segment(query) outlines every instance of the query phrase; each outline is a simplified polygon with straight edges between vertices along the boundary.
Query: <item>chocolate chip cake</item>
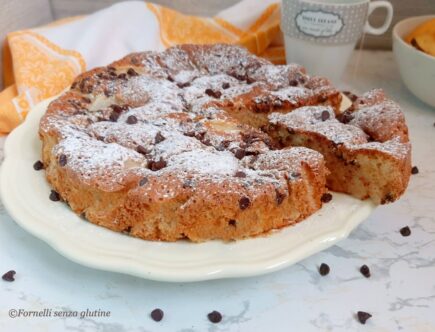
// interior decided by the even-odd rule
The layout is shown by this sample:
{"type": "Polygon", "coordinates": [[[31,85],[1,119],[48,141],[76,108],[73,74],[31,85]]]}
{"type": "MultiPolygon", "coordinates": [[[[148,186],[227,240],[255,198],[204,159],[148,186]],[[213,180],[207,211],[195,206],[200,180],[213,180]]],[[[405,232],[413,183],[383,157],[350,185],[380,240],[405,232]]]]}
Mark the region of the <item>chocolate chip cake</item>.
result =
{"type": "Polygon", "coordinates": [[[357,99],[345,113],[340,112],[342,95],[326,78],[308,76],[303,67],[294,64],[277,66],[251,54],[241,47],[226,45],[181,45],[162,52],[133,53],[108,66],[94,69],[79,76],[69,90],[51,103],[41,121],[39,133],[43,144],[42,157],[47,179],[57,194],[75,212],[92,223],[147,240],[174,241],[185,238],[197,242],[213,239],[233,240],[262,234],[303,220],[320,208],[328,189],[348,193],[362,199],[371,199],[377,203],[393,202],[405,191],[410,173],[410,149],[406,125],[400,108],[380,91],[373,91],[357,99]]]}

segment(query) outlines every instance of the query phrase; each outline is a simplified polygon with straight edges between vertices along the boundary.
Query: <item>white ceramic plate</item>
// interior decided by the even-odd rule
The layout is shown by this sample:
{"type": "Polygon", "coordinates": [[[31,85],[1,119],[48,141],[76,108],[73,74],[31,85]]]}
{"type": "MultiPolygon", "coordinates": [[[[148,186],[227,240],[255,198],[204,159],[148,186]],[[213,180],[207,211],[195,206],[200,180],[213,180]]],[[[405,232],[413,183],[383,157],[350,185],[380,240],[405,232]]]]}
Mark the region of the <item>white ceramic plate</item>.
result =
{"type": "Polygon", "coordinates": [[[81,219],[63,203],[49,201],[50,188],[42,171],[36,172],[32,167],[35,161],[40,159],[41,144],[37,136],[39,121],[50,101],[45,101],[34,108],[24,123],[10,134],[5,145],[5,159],[2,166],[0,178],[0,190],[3,202],[8,212],[19,225],[37,237],[45,241],[64,256],[80,264],[99,269],[119,272],[154,280],[178,282],[259,275],[282,269],[330,246],[346,236],[361,222],[366,219],[374,208],[373,203],[358,200],[346,195],[334,194],[334,199],[315,214],[299,224],[276,231],[268,236],[227,243],[218,241],[196,244],[185,241],[170,243],[145,241],[99,227],[81,219]]]}

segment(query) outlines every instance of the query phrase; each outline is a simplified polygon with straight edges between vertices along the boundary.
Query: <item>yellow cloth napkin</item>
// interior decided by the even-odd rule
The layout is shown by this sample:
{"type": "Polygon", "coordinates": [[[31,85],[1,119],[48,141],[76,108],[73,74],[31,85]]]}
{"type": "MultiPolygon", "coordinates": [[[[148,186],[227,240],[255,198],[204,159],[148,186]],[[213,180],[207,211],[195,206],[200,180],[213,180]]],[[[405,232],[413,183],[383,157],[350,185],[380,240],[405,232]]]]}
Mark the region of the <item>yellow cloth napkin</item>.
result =
{"type": "Polygon", "coordinates": [[[23,121],[33,106],[45,99],[56,95],[70,85],[75,77],[82,72],[93,67],[105,65],[129,53],[147,50],[161,50],[174,45],[186,43],[202,44],[213,43],[228,43],[242,45],[254,53],[269,59],[275,63],[285,63],[285,57],[279,25],[280,21],[279,4],[274,0],[245,0],[211,18],[188,16],[164,7],[139,1],[123,2],[85,17],[64,19],[43,27],[10,33],[5,40],[3,51],[4,84],[6,88],[0,94],[0,134],[7,134],[23,121]]]}

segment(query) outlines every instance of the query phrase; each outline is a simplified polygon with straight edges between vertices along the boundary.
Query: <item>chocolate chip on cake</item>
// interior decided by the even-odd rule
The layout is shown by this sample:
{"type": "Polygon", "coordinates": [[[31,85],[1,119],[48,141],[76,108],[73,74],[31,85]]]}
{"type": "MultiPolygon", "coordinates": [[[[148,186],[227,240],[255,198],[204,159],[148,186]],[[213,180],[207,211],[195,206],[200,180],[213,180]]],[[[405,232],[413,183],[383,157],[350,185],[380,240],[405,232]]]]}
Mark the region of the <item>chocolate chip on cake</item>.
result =
{"type": "Polygon", "coordinates": [[[195,137],[195,132],[193,131],[187,131],[189,132],[184,132],[183,134],[188,137],[195,137]]]}
{"type": "Polygon", "coordinates": [[[323,95],[319,95],[321,96],[318,96],[317,100],[319,103],[323,103],[327,101],[327,97],[323,95]]]}
{"type": "Polygon", "coordinates": [[[293,172],[292,171],[291,176],[293,179],[297,179],[301,177],[301,174],[298,172],[293,172]]]}
{"type": "Polygon", "coordinates": [[[333,197],[332,194],[328,193],[324,193],[321,198],[321,200],[323,203],[327,203],[331,201],[333,197]]]}
{"type": "Polygon", "coordinates": [[[400,231],[401,235],[405,237],[409,236],[411,233],[411,231],[409,227],[407,226],[406,226],[400,229],[400,231]]]}
{"type": "Polygon", "coordinates": [[[121,79],[127,79],[127,74],[126,73],[122,73],[118,75],[118,78],[121,79]]]}
{"type": "Polygon", "coordinates": [[[220,98],[222,94],[220,91],[215,90],[208,88],[205,91],[205,93],[209,96],[213,97],[214,98],[220,98]]]}
{"type": "Polygon", "coordinates": [[[246,154],[246,151],[243,149],[238,149],[234,152],[234,156],[238,159],[240,160],[244,158],[246,154]]]}
{"type": "Polygon", "coordinates": [[[324,121],[328,120],[330,117],[330,116],[329,112],[325,110],[325,112],[324,110],[321,114],[321,120],[324,121]]]}
{"type": "Polygon", "coordinates": [[[2,276],[2,279],[5,281],[11,282],[15,281],[15,278],[14,277],[16,273],[14,270],[11,270],[7,272],[2,276]]]}
{"type": "Polygon", "coordinates": [[[108,88],[104,88],[103,92],[106,97],[111,97],[113,94],[113,92],[108,88]]]}
{"type": "Polygon", "coordinates": [[[282,193],[277,189],[275,189],[276,195],[276,201],[279,206],[284,200],[286,196],[286,195],[282,193]]]}
{"type": "Polygon", "coordinates": [[[368,319],[372,317],[373,316],[369,313],[361,311],[358,311],[357,314],[358,319],[361,324],[365,324],[368,319]]]}
{"type": "Polygon", "coordinates": [[[322,263],[319,268],[319,272],[321,276],[325,276],[329,274],[330,270],[330,268],[327,264],[323,263],[322,263]]]}
{"type": "Polygon", "coordinates": [[[155,144],[157,144],[165,140],[165,137],[160,133],[162,132],[158,132],[155,137],[155,144]]]}
{"type": "Polygon", "coordinates": [[[128,117],[126,121],[127,124],[136,124],[138,121],[136,116],[132,115],[128,116],[128,117]]]}
{"type": "Polygon", "coordinates": [[[59,157],[59,165],[62,167],[66,165],[67,163],[67,156],[65,154],[61,154],[59,157]]]}
{"type": "Polygon", "coordinates": [[[239,200],[239,206],[241,210],[243,210],[247,209],[250,205],[250,199],[248,197],[244,196],[239,200]]]}
{"type": "Polygon", "coordinates": [[[139,186],[143,186],[148,182],[148,178],[147,177],[143,177],[139,182],[139,186]]]}
{"type": "Polygon", "coordinates": [[[130,68],[127,70],[127,74],[130,76],[136,76],[140,75],[132,68],[130,68]]]}
{"type": "Polygon", "coordinates": [[[238,171],[235,173],[235,177],[241,178],[245,178],[246,177],[246,173],[245,173],[242,171],[238,171]]]}
{"type": "Polygon", "coordinates": [[[418,170],[417,166],[413,166],[411,170],[411,174],[413,174],[414,175],[419,173],[419,168],[418,170]]]}
{"type": "Polygon", "coordinates": [[[51,192],[49,196],[49,199],[53,201],[59,201],[60,199],[60,197],[59,192],[58,194],[55,190],[51,190],[51,192]]]}
{"type": "Polygon", "coordinates": [[[33,166],[34,170],[38,171],[44,168],[44,167],[43,163],[39,160],[37,161],[33,164],[33,166]]]}
{"type": "Polygon", "coordinates": [[[354,102],[358,99],[357,95],[356,95],[353,93],[349,91],[343,91],[343,94],[347,96],[352,102],[354,102]]]}
{"type": "Polygon", "coordinates": [[[202,142],[201,143],[207,146],[212,146],[211,140],[209,139],[204,139],[200,141],[202,142]]]}
{"type": "Polygon", "coordinates": [[[298,81],[294,79],[293,79],[289,81],[289,85],[293,87],[294,87],[298,85],[298,81]]]}
{"type": "Polygon", "coordinates": [[[122,112],[124,109],[125,108],[118,105],[114,104],[115,105],[111,105],[112,110],[116,113],[120,113],[118,114],[122,113],[122,112]]]}
{"type": "Polygon", "coordinates": [[[347,124],[353,120],[354,118],[352,106],[345,111],[339,115],[338,114],[337,119],[341,122],[345,124],[347,124]]]}
{"type": "Polygon", "coordinates": [[[114,111],[110,114],[109,119],[112,122],[117,122],[117,121],[119,117],[120,113],[114,111]]]}
{"type": "Polygon", "coordinates": [[[214,323],[218,323],[221,322],[222,318],[222,316],[220,312],[216,311],[211,311],[207,316],[210,322],[214,323]]]}
{"type": "Polygon", "coordinates": [[[190,82],[178,82],[177,85],[180,89],[187,87],[189,87],[191,85],[190,82]]]}
{"type": "Polygon", "coordinates": [[[157,308],[152,311],[150,315],[153,320],[157,322],[161,321],[163,319],[164,313],[162,309],[157,308]]]}
{"type": "Polygon", "coordinates": [[[186,179],[183,183],[182,187],[185,189],[190,188],[194,187],[193,186],[193,181],[190,179],[186,179]]]}
{"type": "Polygon", "coordinates": [[[81,98],[84,103],[90,104],[91,103],[91,99],[87,97],[83,97],[81,98]]]}
{"type": "Polygon", "coordinates": [[[136,149],[137,152],[144,155],[148,154],[149,152],[146,148],[141,145],[138,145],[136,149]]]}
{"type": "Polygon", "coordinates": [[[228,225],[231,226],[236,227],[236,220],[232,219],[228,221],[228,225]]]}
{"type": "Polygon", "coordinates": [[[369,267],[366,265],[362,265],[360,268],[360,270],[361,274],[367,278],[369,278],[371,275],[369,267]]]}
{"type": "Polygon", "coordinates": [[[163,158],[161,158],[157,161],[149,161],[148,164],[148,168],[152,170],[153,171],[157,171],[165,167],[166,167],[167,163],[163,158]]]}
{"type": "Polygon", "coordinates": [[[227,82],[225,82],[222,84],[222,88],[224,89],[228,89],[230,86],[231,85],[227,82]]]}

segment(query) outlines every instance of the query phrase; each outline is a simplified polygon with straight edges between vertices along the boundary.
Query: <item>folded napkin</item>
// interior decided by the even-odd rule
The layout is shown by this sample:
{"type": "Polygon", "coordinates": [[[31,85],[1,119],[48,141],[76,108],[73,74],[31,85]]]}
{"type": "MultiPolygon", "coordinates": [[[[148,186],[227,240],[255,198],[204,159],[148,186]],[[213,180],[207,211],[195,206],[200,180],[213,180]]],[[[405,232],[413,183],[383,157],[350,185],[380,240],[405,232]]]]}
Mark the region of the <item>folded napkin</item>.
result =
{"type": "Polygon", "coordinates": [[[93,67],[105,65],[131,52],[150,50],[160,51],[170,46],[186,43],[204,44],[211,43],[229,43],[242,45],[255,54],[266,57],[275,63],[283,63],[285,60],[279,24],[280,19],[279,4],[274,0],[245,0],[211,18],[188,16],[164,7],[140,1],[123,2],[88,16],[64,19],[43,27],[10,33],[7,37],[4,46],[4,81],[6,88],[0,94],[0,134],[7,134],[23,120],[34,105],[45,99],[56,95],[70,85],[75,77],[82,72],[93,67]]]}

